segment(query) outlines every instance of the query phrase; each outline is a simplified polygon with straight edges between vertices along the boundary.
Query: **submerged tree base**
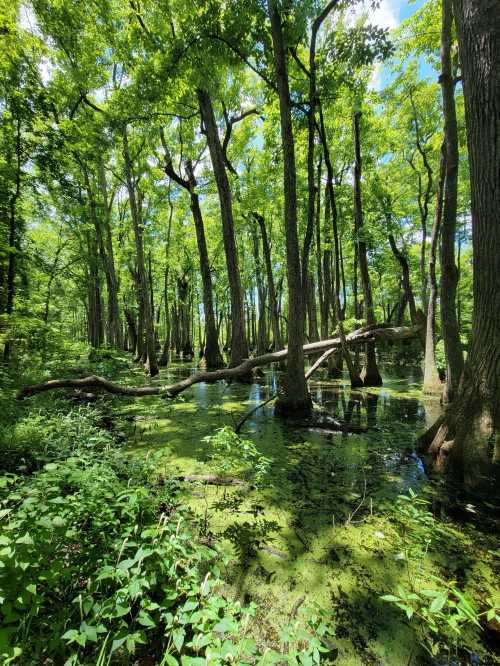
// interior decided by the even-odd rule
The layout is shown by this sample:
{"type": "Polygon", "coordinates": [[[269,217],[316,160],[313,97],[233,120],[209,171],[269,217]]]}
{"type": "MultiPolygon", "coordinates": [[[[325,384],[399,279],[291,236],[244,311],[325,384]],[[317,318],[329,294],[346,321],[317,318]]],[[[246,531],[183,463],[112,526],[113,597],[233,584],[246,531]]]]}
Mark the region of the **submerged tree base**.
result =
{"type": "Polygon", "coordinates": [[[458,478],[466,487],[473,490],[485,487],[492,487],[499,493],[500,469],[500,414],[496,413],[493,405],[487,400],[482,401],[475,399],[471,391],[464,391],[460,397],[449,407],[446,412],[420,439],[420,448],[427,458],[429,466],[434,472],[445,473],[458,478]]]}
{"type": "Polygon", "coordinates": [[[274,412],[275,416],[283,417],[285,418],[302,419],[310,417],[312,413],[312,402],[310,398],[305,400],[303,399],[297,399],[287,396],[279,396],[275,403],[274,412]]]}

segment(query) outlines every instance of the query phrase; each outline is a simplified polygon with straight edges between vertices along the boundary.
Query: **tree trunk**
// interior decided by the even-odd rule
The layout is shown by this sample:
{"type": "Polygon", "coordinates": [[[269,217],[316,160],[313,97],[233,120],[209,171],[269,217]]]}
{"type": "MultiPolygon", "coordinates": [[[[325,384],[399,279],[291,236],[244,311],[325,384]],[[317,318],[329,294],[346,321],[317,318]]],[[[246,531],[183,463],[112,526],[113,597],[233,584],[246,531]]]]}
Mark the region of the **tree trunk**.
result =
{"type": "Polygon", "coordinates": [[[205,322],[205,343],[204,356],[207,369],[216,369],[224,366],[224,362],[219,347],[217,329],[214,311],[213,300],[213,290],[211,273],[203,219],[199,203],[199,199],[196,189],[196,182],[191,162],[187,162],[187,169],[190,186],[190,205],[195,225],[196,234],[200,264],[200,269],[202,281],[202,294],[205,322]]]}
{"type": "Polygon", "coordinates": [[[266,292],[263,277],[262,263],[259,248],[259,241],[255,224],[251,228],[252,245],[254,257],[256,281],[258,300],[257,344],[257,355],[263,354],[268,348],[267,332],[266,303],[266,292]]]}
{"type": "Polygon", "coordinates": [[[492,476],[497,488],[500,477],[500,328],[497,323],[500,310],[500,272],[498,264],[498,249],[500,245],[500,226],[497,221],[500,208],[500,135],[497,124],[500,113],[500,7],[497,2],[486,2],[482,0],[454,0],[453,4],[457,26],[464,92],[471,187],[474,309],[470,350],[453,404],[446,412],[442,423],[437,423],[421,441],[425,444],[432,438],[429,450],[434,459],[434,467],[439,470],[447,468],[459,475],[468,486],[486,485],[492,476]]]}
{"type": "Polygon", "coordinates": [[[424,393],[429,394],[441,393],[443,388],[436,365],[435,354],[435,350],[436,336],[435,332],[437,297],[438,292],[436,274],[436,258],[442,214],[444,181],[445,177],[445,148],[443,143],[441,153],[441,157],[438,187],[436,198],[436,208],[434,222],[431,235],[431,242],[429,262],[429,278],[430,290],[427,315],[423,389],[424,393]]]}
{"type": "Polygon", "coordinates": [[[134,314],[130,309],[125,307],[125,317],[127,322],[128,336],[128,347],[129,351],[135,354],[137,350],[137,344],[138,340],[137,331],[136,318],[134,314]]]}
{"type": "MultiPolygon", "coordinates": [[[[354,133],[355,155],[354,182],[354,206],[355,228],[358,252],[358,256],[364,299],[365,318],[368,325],[375,325],[375,317],[368,263],[366,242],[363,237],[363,218],[361,188],[361,172],[362,168],[359,124],[361,112],[355,112],[354,117],[354,133]]],[[[366,348],[366,361],[362,376],[364,386],[382,386],[382,379],[378,370],[374,345],[368,344],[366,348]]]]}
{"type": "Polygon", "coordinates": [[[159,361],[159,366],[168,366],[171,341],[171,323],[169,305],[169,293],[170,253],[171,238],[173,211],[173,207],[170,195],[170,184],[169,186],[168,195],[169,215],[166,238],[165,253],[164,286],[163,284],[164,295],[165,335],[161,355],[159,361]]]}
{"type": "Polygon", "coordinates": [[[223,237],[231,300],[231,354],[230,365],[237,365],[248,356],[248,347],[245,332],[245,323],[243,299],[237,250],[235,238],[231,191],[226,169],[223,153],[211,99],[207,91],[198,88],[197,94],[204,130],[206,136],[218,192],[221,214],[223,237]]]}
{"type": "MultiPolygon", "coordinates": [[[[15,187],[14,191],[9,200],[9,220],[8,243],[8,257],[5,312],[8,318],[13,313],[14,307],[14,299],[16,283],[17,265],[17,258],[20,245],[17,212],[17,203],[21,194],[21,180],[22,174],[21,167],[22,157],[21,134],[21,121],[18,116],[16,123],[16,166],[15,187]]],[[[3,359],[5,363],[9,363],[11,352],[11,342],[7,336],[4,346],[3,355],[3,359]]]]}
{"type": "MultiPolygon", "coordinates": [[[[226,368],[210,372],[197,372],[171,385],[161,385],[157,384],[139,387],[122,386],[109,381],[101,377],[93,376],[76,379],[54,379],[37,385],[27,386],[18,393],[18,399],[23,399],[37,393],[68,387],[77,388],[92,387],[99,387],[114,394],[135,396],[162,395],[171,399],[196,383],[235,379],[249,374],[252,369],[284,361],[289,354],[289,347],[278,351],[247,359],[239,366],[232,368],[226,368]]],[[[352,332],[346,336],[346,344],[351,345],[365,344],[369,341],[374,343],[378,340],[389,342],[414,338],[419,330],[415,327],[392,328],[384,327],[376,328],[366,327],[352,332]]],[[[328,351],[343,346],[339,337],[328,340],[315,342],[303,346],[303,354],[309,356],[328,351]]]]}
{"type": "Polygon", "coordinates": [[[408,261],[404,253],[399,250],[397,246],[393,235],[389,234],[388,238],[392,252],[401,267],[403,288],[405,293],[409,308],[411,321],[413,325],[422,325],[421,341],[424,349],[425,347],[424,317],[422,312],[416,308],[415,300],[410,280],[410,275],[408,261]]]}
{"type": "Polygon", "coordinates": [[[287,369],[283,393],[278,398],[275,409],[278,414],[285,415],[302,416],[309,415],[311,411],[311,401],[305,377],[303,348],[304,334],[304,305],[299,247],[297,229],[297,202],[295,153],[291,111],[291,105],[285,47],[280,14],[276,0],[267,0],[271,24],[274,64],[274,68],[279,97],[281,136],[283,156],[284,205],[288,288],[288,346],[287,369]]]}
{"type": "Polygon", "coordinates": [[[447,365],[446,372],[446,383],[443,397],[445,402],[450,402],[456,393],[463,368],[463,357],[456,311],[456,295],[458,280],[458,273],[455,261],[455,244],[457,205],[458,167],[458,138],[451,56],[452,22],[452,0],[442,0],[441,65],[442,69],[440,79],[443,103],[444,129],[444,139],[446,152],[444,198],[441,237],[441,273],[440,294],[442,331],[447,365]]]}
{"type": "Polygon", "coordinates": [[[307,283],[307,296],[308,318],[308,333],[309,341],[311,342],[319,340],[319,335],[317,318],[316,297],[316,291],[314,278],[311,272],[307,283]]]}
{"type": "Polygon", "coordinates": [[[138,293],[144,321],[144,335],[145,345],[146,367],[151,377],[159,373],[156,357],[154,326],[152,315],[150,298],[148,292],[148,287],[144,256],[142,211],[136,195],[136,183],[132,169],[132,165],[128,145],[127,128],[123,130],[123,148],[124,166],[135,241],[138,281],[138,293]]]}
{"type": "Polygon", "coordinates": [[[274,349],[279,349],[283,347],[279,321],[279,313],[273,274],[271,256],[270,246],[267,233],[265,219],[259,213],[252,212],[254,219],[258,222],[261,234],[264,260],[266,272],[268,288],[271,327],[273,335],[273,345],[274,349]]]}
{"type": "Polygon", "coordinates": [[[177,279],[178,306],[179,336],[179,350],[182,354],[184,360],[189,360],[193,358],[194,352],[190,329],[190,286],[185,274],[177,279]]]}
{"type": "Polygon", "coordinates": [[[119,305],[119,286],[115,266],[111,225],[111,203],[108,196],[107,183],[105,172],[104,163],[101,156],[99,160],[99,187],[101,192],[102,204],[102,216],[100,221],[102,229],[103,245],[103,261],[107,290],[107,328],[108,344],[114,347],[118,348],[122,346],[121,331],[122,331],[120,318],[119,305]]]}

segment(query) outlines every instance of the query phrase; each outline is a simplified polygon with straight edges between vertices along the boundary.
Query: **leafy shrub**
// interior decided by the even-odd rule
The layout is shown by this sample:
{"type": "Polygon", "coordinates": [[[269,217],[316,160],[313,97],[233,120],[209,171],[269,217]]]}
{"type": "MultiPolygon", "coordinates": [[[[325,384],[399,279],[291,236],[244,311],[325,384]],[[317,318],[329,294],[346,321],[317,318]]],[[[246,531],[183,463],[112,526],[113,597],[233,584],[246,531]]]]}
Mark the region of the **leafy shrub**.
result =
{"type": "Polygon", "coordinates": [[[394,514],[403,527],[403,551],[399,555],[406,565],[406,579],[402,579],[395,592],[380,597],[385,601],[393,604],[404,612],[409,620],[414,624],[420,644],[434,657],[443,653],[456,655],[460,649],[475,650],[477,643],[477,634],[481,629],[481,620],[484,616],[487,621],[500,621],[500,608],[491,597],[487,600],[488,608],[480,613],[475,604],[459,587],[456,581],[446,579],[423,571],[423,561],[428,552],[435,548],[446,548],[446,540],[453,540],[453,536],[437,523],[433,516],[427,509],[429,502],[409,489],[409,495],[399,495],[394,514]]]}
{"type": "Polygon", "coordinates": [[[227,474],[246,467],[251,473],[253,482],[257,487],[265,482],[269,486],[269,475],[271,464],[271,460],[260,453],[255,445],[251,440],[243,439],[229,427],[226,426],[216,430],[215,434],[204,437],[203,441],[209,445],[209,460],[220,473],[227,474]]]}
{"type": "Polygon", "coordinates": [[[0,428],[0,445],[2,449],[2,467],[5,471],[29,473],[42,468],[46,463],[69,456],[75,451],[87,449],[94,454],[110,447],[113,443],[112,435],[97,425],[101,416],[97,409],[85,406],[68,410],[61,409],[48,413],[41,410],[32,411],[12,424],[0,428]]]}
{"type": "Polygon", "coordinates": [[[283,653],[260,649],[249,635],[254,606],[243,607],[225,596],[218,566],[223,557],[217,550],[198,543],[187,514],[178,506],[175,484],[154,484],[159,462],[155,457],[138,461],[129,460],[117,447],[111,435],[98,427],[99,411],[84,407],[68,411],[26,416],[12,428],[12,463],[30,442],[33,448],[31,476],[14,466],[0,477],[0,605],[0,659],[2,663],[36,664],[53,663],[70,665],[150,662],[167,666],[207,664],[318,664],[321,653],[328,652],[324,639],[329,630],[323,613],[310,616],[305,627],[285,627],[283,653]]]}

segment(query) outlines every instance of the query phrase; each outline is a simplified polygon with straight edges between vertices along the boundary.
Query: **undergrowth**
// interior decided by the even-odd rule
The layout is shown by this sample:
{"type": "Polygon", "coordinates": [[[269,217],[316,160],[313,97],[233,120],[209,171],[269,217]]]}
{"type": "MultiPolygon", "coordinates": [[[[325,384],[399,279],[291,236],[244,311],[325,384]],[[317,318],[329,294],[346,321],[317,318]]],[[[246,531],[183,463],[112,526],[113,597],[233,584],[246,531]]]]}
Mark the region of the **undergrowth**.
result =
{"type": "Polygon", "coordinates": [[[310,613],[307,625],[283,627],[283,650],[260,650],[248,632],[249,620],[255,612],[254,605],[243,607],[226,593],[219,569],[227,563],[217,548],[204,546],[195,536],[190,515],[181,507],[175,483],[155,483],[161,463],[155,455],[141,460],[127,458],[113,434],[102,427],[103,415],[99,407],[71,406],[66,402],[38,400],[39,408],[16,409],[0,422],[3,469],[0,478],[0,601],[1,605],[0,658],[2,664],[148,664],[183,665],[236,663],[240,664],[319,663],[321,653],[327,652],[323,639],[330,631],[321,609],[310,613]]]}

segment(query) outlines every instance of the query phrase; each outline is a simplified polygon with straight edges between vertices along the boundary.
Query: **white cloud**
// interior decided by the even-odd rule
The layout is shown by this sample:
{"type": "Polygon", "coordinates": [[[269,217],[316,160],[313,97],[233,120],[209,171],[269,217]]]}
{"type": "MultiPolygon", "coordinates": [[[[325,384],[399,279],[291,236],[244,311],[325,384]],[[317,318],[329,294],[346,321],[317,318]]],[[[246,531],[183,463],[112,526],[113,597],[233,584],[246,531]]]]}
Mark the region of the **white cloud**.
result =
{"type": "MultiPolygon", "coordinates": [[[[367,11],[369,22],[374,25],[392,30],[398,27],[400,23],[400,8],[403,0],[382,0],[378,8],[374,10],[370,10],[368,3],[364,3],[365,10],[367,11]]],[[[382,63],[376,63],[373,69],[369,87],[374,90],[380,90],[382,83],[382,75],[384,67],[382,63]]]]}
{"type": "Polygon", "coordinates": [[[378,8],[374,10],[367,7],[367,11],[370,23],[385,28],[393,29],[399,26],[400,20],[400,11],[401,0],[382,0],[378,8]]]}

